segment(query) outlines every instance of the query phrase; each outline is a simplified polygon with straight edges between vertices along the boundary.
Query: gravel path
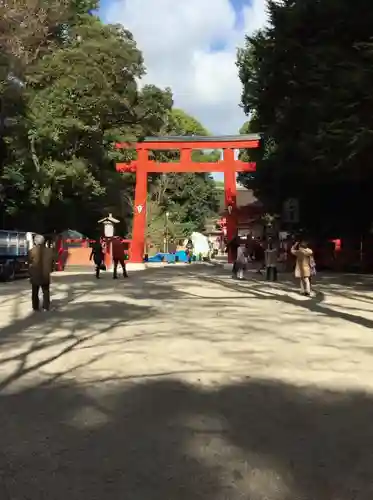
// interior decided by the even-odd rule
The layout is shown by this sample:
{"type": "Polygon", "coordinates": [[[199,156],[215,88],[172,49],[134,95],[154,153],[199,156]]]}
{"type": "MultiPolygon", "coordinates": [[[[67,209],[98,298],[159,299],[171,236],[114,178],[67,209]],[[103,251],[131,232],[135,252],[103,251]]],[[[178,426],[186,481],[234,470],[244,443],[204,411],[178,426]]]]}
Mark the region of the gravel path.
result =
{"type": "Polygon", "coordinates": [[[46,314],[30,314],[28,283],[24,281],[0,285],[0,498],[15,500],[200,500],[369,500],[373,499],[373,278],[355,276],[319,277],[312,300],[301,297],[287,278],[272,286],[254,278],[242,283],[232,281],[228,273],[218,268],[196,265],[133,273],[128,280],[113,281],[108,274],[97,281],[88,274],[57,275],[53,282],[53,299],[56,310],[46,314]]]}

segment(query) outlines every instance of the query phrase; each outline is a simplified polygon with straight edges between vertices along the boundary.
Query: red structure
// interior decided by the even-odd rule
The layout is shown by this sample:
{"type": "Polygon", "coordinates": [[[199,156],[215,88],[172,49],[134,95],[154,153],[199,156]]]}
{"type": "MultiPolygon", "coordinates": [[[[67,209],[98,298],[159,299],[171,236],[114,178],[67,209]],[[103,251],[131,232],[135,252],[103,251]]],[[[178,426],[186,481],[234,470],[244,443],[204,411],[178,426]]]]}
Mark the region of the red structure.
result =
{"type": "MultiPolygon", "coordinates": [[[[258,148],[260,144],[260,136],[256,134],[234,136],[216,137],[199,137],[195,136],[183,137],[178,136],[146,138],[135,145],[127,143],[116,144],[116,148],[137,149],[137,160],[127,163],[119,163],[116,167],[118,172],[136,172],[136,184],[134,210],[133,232],[130,261],[136,263],[142,263],[144,254],[146,222],[147,182],[148,173],[157,173],[178,172],[182,173],[211,172],[224,172],[225,186],[225,202],[227,209],[227,235],[228,241],[235,236],[237,224],[236,217],[236,172],[255,172],[255,163],[243,162],[235,158],[235,150],[240,149],[258,148]],[[192,162],[192,150],[215,150],[223,149],[223,158],[215,163],[192,162]],[[149,157],[149,153],[153,151],[175,151],[180,150],[180,159],[178,163],[170,162],[164,163],[156,162],[149,157]]],[[[228,260],[232,260],[231,254],[228,260]]]]}

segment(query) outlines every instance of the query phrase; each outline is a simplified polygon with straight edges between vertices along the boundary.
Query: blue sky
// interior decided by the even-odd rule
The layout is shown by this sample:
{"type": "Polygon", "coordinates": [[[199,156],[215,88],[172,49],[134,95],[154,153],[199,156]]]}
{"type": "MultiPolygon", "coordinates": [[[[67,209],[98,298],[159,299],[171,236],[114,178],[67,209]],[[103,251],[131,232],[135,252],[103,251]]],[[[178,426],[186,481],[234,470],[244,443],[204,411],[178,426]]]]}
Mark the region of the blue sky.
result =
{"type": "MultiPolygon", "coordinates": [[[[245,22],[244,9],[251,8],[253,4],[253,0],[228,0],[235,14],[235,18],[234,25],[235,29],[240,31],[245,28],[245,22]]],[[[109,13],[116,9],[116,5],[122,5],[131,2],[135,4],[139,0],[101,0],[99,13],[101,17],[104,21],[112,21],[112,15],[109,13]]],[[[213,43],[211,47],[212,51],[218,50],[223,50],[226,46],[226,41],[223,36],[222,39],[218,41],[213,43]]],[[[154,0],[154,4],[158,0],[154,0]]],[[[211,6],[213,0],[211,0],[211,6]]]]}
{"type": "Polygon", "coordinates": [[[143,83],[152,83],[162,87],[172,87],[175,105],[198,119],[213,134],[236,134],[246,118],[239,106],[241,93],[241,86],[235,65],[237,47],[244,45],[245,34],[250,34],[263,26],[266,20],[265,8],[266,0],[101,0],[100,15],[105,22],[120,23],[132,32],[139,47],[144,55],[147,74],[143,83]]]}

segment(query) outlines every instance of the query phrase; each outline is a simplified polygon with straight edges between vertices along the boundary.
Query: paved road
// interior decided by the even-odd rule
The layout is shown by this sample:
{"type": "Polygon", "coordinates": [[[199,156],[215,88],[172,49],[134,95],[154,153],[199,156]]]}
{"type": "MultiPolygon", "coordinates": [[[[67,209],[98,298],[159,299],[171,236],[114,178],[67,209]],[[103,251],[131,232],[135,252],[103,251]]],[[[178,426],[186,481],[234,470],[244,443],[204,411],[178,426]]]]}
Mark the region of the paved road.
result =
{"type": "Polygon", "coordinates": [[[27,284],[23,281],[0,285],[0,499],[103,500],[239,500],[372,500],[373,492],[373,279],[368,277],[320,277],[312,300],[300,297],[290,280],[271,286],[255,279],[242,283],[233,282],[225,271],[197,264],[191,268],[173,267],[133,274],[128,281],[113,281],[106,275],[98,282],[88,274],[56,276],[53,285],[55,311],[48,314],[30,314],[27,284]]]}

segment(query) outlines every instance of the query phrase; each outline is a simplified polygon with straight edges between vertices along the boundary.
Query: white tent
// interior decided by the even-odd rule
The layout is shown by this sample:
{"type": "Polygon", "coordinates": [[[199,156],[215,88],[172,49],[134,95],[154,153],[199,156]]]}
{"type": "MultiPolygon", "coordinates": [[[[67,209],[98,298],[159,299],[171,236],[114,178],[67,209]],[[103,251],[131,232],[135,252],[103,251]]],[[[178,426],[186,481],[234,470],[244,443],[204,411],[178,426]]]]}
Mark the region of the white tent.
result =
{"type": "MultiPolygon", "coordinates": [[[[198,255],[202,254],[202,257],[208,257],[210,252],[209,242],[208,237],[207,237],[202,234],[198,232],[193,232],[190,238],[192,241],[194,248],[194,254],[198,256],[198,255]]],[[[186,240],[185,244],[186,246],[186,244],[188,240],[186,240]]]]}

